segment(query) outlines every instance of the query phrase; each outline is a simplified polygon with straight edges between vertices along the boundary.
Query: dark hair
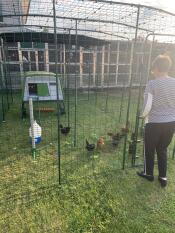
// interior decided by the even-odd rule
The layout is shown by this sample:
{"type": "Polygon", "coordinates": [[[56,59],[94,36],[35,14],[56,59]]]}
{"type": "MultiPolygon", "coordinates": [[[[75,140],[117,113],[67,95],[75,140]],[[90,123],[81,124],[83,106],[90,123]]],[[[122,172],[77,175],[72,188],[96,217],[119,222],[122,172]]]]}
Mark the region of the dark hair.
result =
{"type": "Polygon", "coordinates": [[[154,60],[152,64],[152,69],[153,69],[157,68],[159,72],[168,72],[170,69],[172,65],[172,61],[170,57],[166,55],[161,55],[157,56],[154,60]]]}

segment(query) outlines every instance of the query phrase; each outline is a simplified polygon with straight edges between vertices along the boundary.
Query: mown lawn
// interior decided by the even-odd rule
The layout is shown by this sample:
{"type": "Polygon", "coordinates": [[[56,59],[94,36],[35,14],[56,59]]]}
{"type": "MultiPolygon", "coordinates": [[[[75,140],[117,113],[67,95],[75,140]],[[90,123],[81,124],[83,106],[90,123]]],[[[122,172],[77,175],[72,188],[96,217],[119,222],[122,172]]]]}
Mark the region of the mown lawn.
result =
{"type": "Polygon", "coordinates": [[[55,186],[38,194],[33,197],[26,203],[20,204],[14,204],[8,209],[1,210],[1,218],[0,222],[1,228],[1,232],[81,232],[85,233],[95,232],[104,233],[108,232],[137,233],[153,232],[158,233],[173,233],[175,225],[175,201],[174,160],[169,166],[169,186],[165,189],[161,189],[157,181],[150,183],[138,178],[135,174],[136,169],[132,169],[125,171],[120,171],[100,174],[100,176],[93,177],[87,177],[83,179],[74,179],[69,183],[64,184],[60,187],[55,186]]]}
{"type": "MultiPolygon", "coordinates": [[[[99,94],[96,96],[91,95],[89,101],[86,95],[80,95],[78,100],[77,111],[77,144],[74,148],[74,103],[72,99],[70,105],[70,117],[71,133],[66,137],[61,134],[61,177],[62,185],[58,186],[58,170],[56,117],[56,113],[37,113],[37,103],[35,106],[35,117],[42,127],[43,133],[43,141],[38,147],[38,156],[35,162],[31,156],[31,148],[28,137],[29,119],[21,121],[20,117],[20,111],[19,98],[17,98],[7,114],[6,121],[0,127],[0,232],[5,233],[38,233],[42,232],[83,233],[175,233],[175,172],[174,168],[175,162],[171,157],[171,150],[168,166],[168,173],[169,183],[167,189],[162,189],[157,180],[151,183],[147,182],[136,176],[136,171],[143,167],[130,168],[131,160],[130,155],[126,154],[126,169],[122,171],[122,159],[123,140],[117,148],[111,145],[110,139],[107,135],[108,131],[117,132],[125,122],[126,108],[126,98],[123,104],[122,118],[121,122],[118,122],[121,93],[117,94],[112,93],[109,97],[108,107],[106,110],[106,95],[99,94]],[[103,149],[90,153],[85,150],[85,140],[88,139],[95,144],[99,137],[103,137],[105,141],[105,145],[103,149]]],[[[132,98],[131,117],[131,132],[134,125],[136,105],[136,101],[132,98]]],[[[137,164],[142,163],[142,141],[138,146],[138,155],[137,164]]],[[[61,117],[61,123],[67,125],[67,114],[61,117]]],[[[154,172],[157,176],[157,165],[154,172]]]]}

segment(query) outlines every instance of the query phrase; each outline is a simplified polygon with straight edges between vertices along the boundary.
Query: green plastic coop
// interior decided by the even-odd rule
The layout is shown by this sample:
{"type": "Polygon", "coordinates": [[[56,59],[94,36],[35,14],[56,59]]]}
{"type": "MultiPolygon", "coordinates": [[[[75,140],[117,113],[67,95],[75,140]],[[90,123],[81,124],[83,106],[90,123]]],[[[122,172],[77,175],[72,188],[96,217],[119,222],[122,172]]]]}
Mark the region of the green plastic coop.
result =
{"type": "Polygon", "coordinates": [[[32,72],[26,72],[24,76],[24,79],[22,87],[22,118],[23,118],[26,111],[25,107],[25,103],[29,101],[29,98],[32,98],[33,101],[42,102],[56,101],[58,100],[59,102],[60,111],[61,113],[65,112],[64,102],[62,89],[60,79],[58,76],[58,81],[56,84],[56,75],[55,73],[39,71],[34,71],[32,72]],[[58,99],[57,97],[57,90],[56,88],[58,82],[58,99]]]}

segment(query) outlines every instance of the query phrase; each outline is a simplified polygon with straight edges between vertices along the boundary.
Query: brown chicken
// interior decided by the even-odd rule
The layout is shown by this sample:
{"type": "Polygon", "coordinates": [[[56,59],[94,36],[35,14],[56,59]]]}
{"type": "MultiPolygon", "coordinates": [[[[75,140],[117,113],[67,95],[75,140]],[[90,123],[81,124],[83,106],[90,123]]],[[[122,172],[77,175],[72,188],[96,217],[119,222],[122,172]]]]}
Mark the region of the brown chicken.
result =
{"type": "Polygon", "coordinates": [[[98,149],[102,149],[103,148],[105,143],[104,144],[104,139],[103,138],[99,138],[97,142],[97,147],[98,149]]]}

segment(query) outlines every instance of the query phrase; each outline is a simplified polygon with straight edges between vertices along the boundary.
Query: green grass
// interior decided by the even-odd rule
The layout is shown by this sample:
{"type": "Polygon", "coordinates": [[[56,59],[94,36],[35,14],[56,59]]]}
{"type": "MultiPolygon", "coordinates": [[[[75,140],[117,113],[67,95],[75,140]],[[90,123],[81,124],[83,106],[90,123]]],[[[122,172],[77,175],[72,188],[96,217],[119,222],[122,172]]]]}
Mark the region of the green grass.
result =
{"type": "MultiPolygon", "coordinates": [[[[23,120],[20,119],[20,98],[17,96],[6,117],[6,122],[0,126],[0,224],[0,232],[5,233],[32,233],[48,232],[77,233],[174,233],[175,223],[175,196],[174,192],[175,182],[173,178],[175,174],[174,167],[174,161],[170,157],[168,170],[169,184],[166,189],[161,189],[156,179],[152,184],[145,181],[135,175],[137,168],[129,168],[131,164],[131,159],[127,152],[126,157],[126,171],[121,170],[122,164],[122,159],[123,142],[122,140],[118,148],[114,148],[111,144],[110,138],[106,135],[108,131],[117,132],[125,122],[126,108],[126,98],[124,101],[124,109],[122,113],[122,121],[118,123],[120,100],[120,93],[110,93],[107,111],[105,111],[105,102],[106,98],[105,94],[98,93],[97,97],[91,93],[89,101],[86,94],[82,94],[78,96],[77,116],[77,146],[74,148],[74,101],[71,97],[70,110],[70,117],[71,131],[68,137],[61,136],[61,169],[62,185],[58,186],[58,179],[57,140],[56,115],[55,111],[53,114],[43,113],[39,114],[37,110],[38,106],[36,102],[35,106],[35,117],[42,127],[43,133],[43,141],[38,147],[38,155],[35,162],[31,156],[31,147],[28,137],[29,119],[23,120]],[[92,154],[85,150],[85,138],[96,144],[97,139],[102,136],[105,138],[105,147],[101,150],[95,150],[92,154]]],[[[133,94],[130,120],[132,130],[134,125],[136,105],[136,101],[133,94]]],[[[67,115],[61,117],[61,124],[67,125],[67,115]]],[[[142,151],[142,142],[138,146],[137,154],[140,155],[142,151]]],[[[45,107],[49,106],[56,107],[55,104],[39,104],[45,107]]],[[[139,165],[142,161],[141,155],[137,162],[139,165]]],[[[157,176],[157,165],[155,169],[157,176]]]]}
{"type": "Polygon", "coordinates": [[[120,232],[124,233],[130,232],[139,233],[152,232],[169,233],[174,232],[175,213],[174,208],[175,199],[174,188],[175,183],[172,177],[174,174],[173,167],[174,163],[168,167],[170,180],[168,188],[165,190],[161,189],[157,181],[152,183],[146,182],[135,176],[135,170],[119,171],[111,173],[105,173],[95,177],[87,177],[83,179],[73,180],[69,183],[63,185],[59,188],[55,187],[35,196],[36,200],[31,201],[22,205],[14,205],[9,209],[3,210],[3,217],[0,222],[1,226],[1,232],[99,232],[103,233],[110,232],[120,232]]]}

